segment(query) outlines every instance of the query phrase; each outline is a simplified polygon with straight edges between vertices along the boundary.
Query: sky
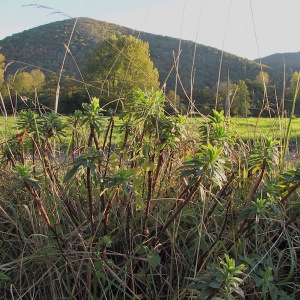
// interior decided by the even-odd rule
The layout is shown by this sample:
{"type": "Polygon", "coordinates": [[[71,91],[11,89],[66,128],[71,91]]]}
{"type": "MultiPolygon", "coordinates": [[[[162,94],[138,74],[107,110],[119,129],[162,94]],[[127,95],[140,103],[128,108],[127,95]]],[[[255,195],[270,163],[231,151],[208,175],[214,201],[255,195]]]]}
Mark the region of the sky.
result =
{"type": "Polygon", "coordinates": [[[298,36],[300,1],[296,0],[2,0],[1,6],[0,29],[0,40],[15,33],[45,24],[70,18],[81,17],[88,17],[98,20],[125,26],[140,31],[189,40],[219,49],[249,59],[261,58],[276,53],[300,51],[300,44],[298,36]]]}

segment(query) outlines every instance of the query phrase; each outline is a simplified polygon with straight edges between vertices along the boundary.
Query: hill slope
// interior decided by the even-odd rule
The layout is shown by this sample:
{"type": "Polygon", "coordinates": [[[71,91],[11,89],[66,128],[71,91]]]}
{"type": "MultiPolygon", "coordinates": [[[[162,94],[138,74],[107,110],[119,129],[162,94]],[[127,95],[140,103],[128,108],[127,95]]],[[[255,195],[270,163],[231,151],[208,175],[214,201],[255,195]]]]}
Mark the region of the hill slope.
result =
{"type": "MultiPolygon", "coordinates": [[[[295,71],[299,70],[300,66],[300,52],[296,52],[292,53],[278,53],[267,56],[261,59],[262,63],[265,64],[274,69],[281,71],[284,69],[284,66],[289,69],[291,69],[295,71]]],[[[256,61],[259,62],[258,58],[256,61]]]]}
{"type": "MultiPolygon", "coordinates": [[[[179,39],[146,33],[134,32],[132,29],[87,18],[79,18],[71,41],[70,48],[72,54],[81,70],[83,69],[86,57],[89,51],[97,44],[113,34],[119,35],[123,34],[127,35],[131,34],[137,36],[143,40],[149,42],[150,54],[155,66],[159,70],[160,76],[160,82],[163,83],[167,80],[167,89],[174,89],[176,75],[174,70],[169,77],[170,70],[174,69],[174,58],[178,55],[180,44],[180,57],[179,72],[181,81],[186,89],[190,90],[191,73],[195,74],[195,79],[194,84],[195,88],[201,88],[207,85],[212,86],[218,81],[218,77],[221,53],[218,49],[198,44],[191,41],[180,41],[179,39]],[[195,48],[196,50],[194,69],[192,69],[193,63],[193,59],[195,48]]],[[[58,72],[61,66],[65,52],[64,44],[67,44],[74,25],[75,19],[70,19],[37,27],[8,37],[0,41],[1,53],[5,55],[7,61],[15,61],[7,69],[7,73],[15,72],[19,68],[28,67],[28,64],[43,69],[46,75],[51,72],[58,72]]],[[[258,63],[224,52],[222,64],[221,81],[226,81],[227,68],[230,70],[230,76],[232,81],[248,78],[253,80],[260,70],[258,63]]],[[[71,55],[68,55],[64,66],[65,74],[72,74],[79,78],[77,69],[71,55]]]]}
{"type": "MultiPolygon", "coordinates": [[[[283,78],[284,69],[285,69],[288,79],[292,76],[293,72],[298,71],[300,70],[300,52],[296,52],[292,53],[278,53],[267,56],[261,59],[261,62],[274,70],[277,74],[283,78]]],[[[260,62],[257,58],[256,62],[260,62]]]]}

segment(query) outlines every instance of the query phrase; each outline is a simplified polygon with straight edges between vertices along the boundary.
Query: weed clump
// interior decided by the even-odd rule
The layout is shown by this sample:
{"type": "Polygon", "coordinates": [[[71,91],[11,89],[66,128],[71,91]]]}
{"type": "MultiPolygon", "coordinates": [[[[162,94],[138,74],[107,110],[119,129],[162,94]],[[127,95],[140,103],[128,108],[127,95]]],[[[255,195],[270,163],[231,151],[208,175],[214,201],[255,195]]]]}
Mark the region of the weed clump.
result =
{"type": "Polygon", "coordinates": [[[193,120],[194,130],[190,131],[190,120],[179,114],[168,116],[164,108],[165,98],[161,92],[146,92],[135,90],[120,116],[105,111],[100,105],[99,99],[94,98],[68,120],[69,132],[67,137],[65,120],[52,113],[38,114],[30,110],[19,113],[17,134],[2,144],[0,181],[1,249],[0,289],[4,298],[75,299],[212,299],[216,297],[230,299],[240,298],[287,299],[299,295],[297,250],[299,241],[297,189],[300,185],[300,168],[296,165],[292,168],[281,168],[279,162],[283,160],[276,140],[262,136],[259,143],[246,143],[240,139],[221,112],[213,111],[212,115],[193,120]]]}

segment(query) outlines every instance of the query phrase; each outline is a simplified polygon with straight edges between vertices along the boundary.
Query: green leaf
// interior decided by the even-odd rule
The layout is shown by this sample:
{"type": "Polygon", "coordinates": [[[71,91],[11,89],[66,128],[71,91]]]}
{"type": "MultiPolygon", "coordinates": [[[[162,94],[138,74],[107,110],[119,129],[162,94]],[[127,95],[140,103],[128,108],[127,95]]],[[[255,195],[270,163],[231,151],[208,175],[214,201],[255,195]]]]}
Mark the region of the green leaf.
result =
{"type": "Polygon", "coordinates": [[[147,259],[151,269],[153,269],[153,270],[160,264],[161,260],[160,256],[156,253],[154,251],[150,251],[147,255],[147,259]]]}
{"type": "Polygon", "coordinates": [[[255,283],[256,287],[261,287],[264,283],[264,279],[260,279],[262,278],[258,279],[255,283]]]}
{"type": "Polygon", "coordinates": [[[146,246],[142,245],[138,247],[136,252],[138,255],[145,254],[149,252],[149,248],[146,246]]]}
{"type": "Polygon", "coordinates": [[[0,272],[0,281],[6,281],[10,280],[10,277],[5,274],[6,273],[0,272]]]}
{"type": "Polygon", "coordinates": [[[198,298],[202,300],[203,299],[207,299],[212,293],[213,291],[214,293],[214,289],[210,288],[208,288],[201,290],[201,291],[198,297],[198,298]]]}
{"type": "Polygon", "coordinates": [[[221,286],[222,285],[218,282],[214,281],[208,284],[208,286],[212,288],[219,289],[221,286]]]}
{"type": "Polygon", "coordinates": [[[239,287],[235,287],[237,288],[232,288],[233,291],[243,298],[245,297],[244,294],[243,290],[239,287]]]}
{"type": "Polygon", "coordinates": [[[140,166],[146,171],[153,171],[155,167],[155,164],[152,162],[147,161],[145,162],[140,166]]]}
{"type": "Polygon", "coordinates": [[[145,206],[144,199],[142,196],[137,196],[136,199],[136,207],[137,211],[141,211],[145,206]]]}
{"type": "Polygon", "coordinates": [[[110,236],[105,235],[104,237],[103,235],[102,241],[105,245],[105,246],[109,248],[109,246],[110,248],[113,242],[110,236]]]}
{"type": "Polygon", "coordinates": [[[81,165],[76,165],[67,172],[63,180],[64,183],[67,183],[77,172],[80,166],[81,165]]]}
{"type": "Polygon", "coordinates": [[[34,179],[35,178],[31,178],[29,179],[25,179],[24,182],[28,185],[36,189],[36,190],[40,190],[40,187],[38,183],[38,180],[34,179]]]}

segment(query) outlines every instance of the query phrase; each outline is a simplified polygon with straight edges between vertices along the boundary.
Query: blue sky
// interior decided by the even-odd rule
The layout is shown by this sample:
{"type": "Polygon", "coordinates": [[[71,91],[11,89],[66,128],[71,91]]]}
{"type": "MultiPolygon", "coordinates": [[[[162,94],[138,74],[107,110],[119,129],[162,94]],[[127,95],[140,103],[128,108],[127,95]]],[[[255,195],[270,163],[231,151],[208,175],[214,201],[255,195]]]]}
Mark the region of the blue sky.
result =
{"type": "Polygon", "coordinates": [[[240,56],[252,59],[266,56],[275,53],[300,51],[300,43],[298,39],[298,31],[300,4],[300,0],[5,0],[1,5],[0,30],[0,40],[8,36],[40,25],[73,17],[81,16],[109,22],[124,26],[137,30],[191,40],[199,43],[218,48],[240,56]]]}

